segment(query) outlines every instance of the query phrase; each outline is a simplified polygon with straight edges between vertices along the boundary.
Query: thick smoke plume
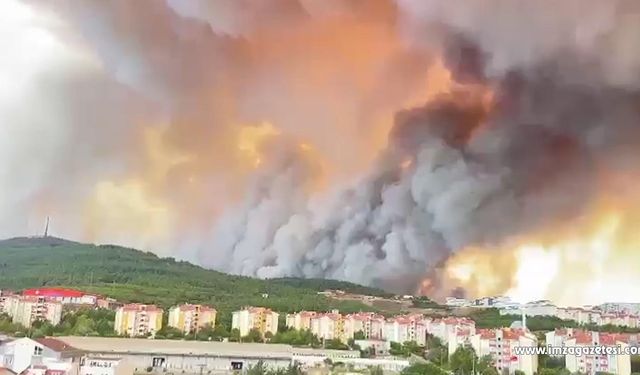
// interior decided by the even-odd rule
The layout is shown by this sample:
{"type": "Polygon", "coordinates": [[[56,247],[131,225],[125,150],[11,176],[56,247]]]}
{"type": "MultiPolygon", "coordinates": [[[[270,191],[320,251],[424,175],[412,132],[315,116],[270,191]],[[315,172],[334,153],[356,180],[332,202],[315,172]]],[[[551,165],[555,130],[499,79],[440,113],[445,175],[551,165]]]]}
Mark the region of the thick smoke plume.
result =
{"type": "MultiPolygon", "coordinates": [[[[56,53],[55,63],[25,68],[30,79],[8,94],[0,91],[1,151],[0,235],[14,235],[33,230],[33,222],[52,214],[59,235],[150,248],[232,273],[265,277],[291,276],[338,278],[400,291],[414,291],[428,275],[430,289],[447,294],[454,288],[438,270],[453,254],[468,248],[490,249],[525,235],[561,227],[589,213],[596,201],[613,196],[634,204],[640,200],[621,182],[638,173],[640,133],[640,5],[633,0],[545,1],[528,2],[495,0],[481,2],[305,0],[239,1],[108,1],[88,0],[30,4],[27,21],[34,34],[47,33],[43,51],[56,53]]],[[[504,271],[502,291],[510,289],[514,269],[504,271]]],[[[3,49],[21,52],[17,42],[3,49]]],[[[0,36],[5,39],[12,31],[9,26],[0,36]]]]}

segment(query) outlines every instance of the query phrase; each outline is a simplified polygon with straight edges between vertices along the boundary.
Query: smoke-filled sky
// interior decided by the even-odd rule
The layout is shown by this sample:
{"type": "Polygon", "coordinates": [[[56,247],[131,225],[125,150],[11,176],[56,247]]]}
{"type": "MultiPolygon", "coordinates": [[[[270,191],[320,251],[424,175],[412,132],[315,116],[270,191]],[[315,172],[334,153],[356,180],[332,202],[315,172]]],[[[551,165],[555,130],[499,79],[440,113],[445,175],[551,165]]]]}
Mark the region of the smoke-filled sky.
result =
{"type": "Polygon", "coordinates": [[[259,277],[295,276],[337,278],[403,292],[421,292],[432,296],[506,294],[522,300],[550,298],[564,304],[595,303],[610,300],[640,301],[640,288],[634,267],[640,259],[638,234],[640,198],[634,188],[640,153],[640,4],[634,0],[449,1],[431,0],[55,0],[50,2],[5,0],[0,4],[0,163],[0,237],[37,234],[51,216],[51,234],[83,241],[121,244],[189,260],[210,268],[259,277]]]}

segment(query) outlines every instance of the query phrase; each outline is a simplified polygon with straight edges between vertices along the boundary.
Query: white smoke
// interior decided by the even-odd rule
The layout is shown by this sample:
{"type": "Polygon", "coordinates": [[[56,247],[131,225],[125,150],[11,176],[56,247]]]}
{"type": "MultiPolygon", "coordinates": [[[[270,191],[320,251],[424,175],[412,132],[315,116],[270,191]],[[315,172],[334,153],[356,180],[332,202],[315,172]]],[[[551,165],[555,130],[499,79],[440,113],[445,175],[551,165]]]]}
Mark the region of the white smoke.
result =
{"type": "MultiPolygon", "coordinates": [[[[480,166],[466,158],[461,151],[446,143],[444,138],[427,137],[413,155],[393,147],[383,154],[373,170],[350,187],[309,199],[304,192],[305,179],[293,173],[291,164],[277,173],[267,173],[253,186],[243,209],[223,218],[213,236],[213,251],[206,249],[202,254],[202,262],[215,268],[241,274],[268,278],[288,276],[339,279],[400,290],[412,289],[419,277],[445,259],[451,250],[487,237],[482,226],[478,225],[478,209],[494,194],[504,191],[503,178],[500,172],[482,172],[480,166]],[[400,164],[407,154],[414,163],[410,166],[400,164]]],[[[410,126],[429,127],[429,118],[420,120],[410,126]]],[[[304,167],[303,163],[293,160],[294,167],[304,167]]],[[[484,213],[492,210],[486,206],[484,213]]]]}

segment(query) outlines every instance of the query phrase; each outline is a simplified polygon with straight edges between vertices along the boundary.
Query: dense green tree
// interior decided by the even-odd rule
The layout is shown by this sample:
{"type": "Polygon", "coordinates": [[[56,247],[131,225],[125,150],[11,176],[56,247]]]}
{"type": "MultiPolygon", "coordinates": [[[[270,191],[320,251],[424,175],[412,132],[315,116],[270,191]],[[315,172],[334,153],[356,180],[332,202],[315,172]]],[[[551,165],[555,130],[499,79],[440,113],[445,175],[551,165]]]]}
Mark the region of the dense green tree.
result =
{"type": "Polygon", "coordinates": [[[160,339],[183,339],[185,336],[183,332],[177,328],[166,325],[156,332],[155,337],[155,338],[160,339]]]}
{"type": "Polygon", "coordinates": [[[631,358],[631,372],[634,373],[640,373],[640,355],[632,355],[631,358]]]}
{"type": "Polygon", "coordinates": [[[325,347],[326,349],[339,350],[345,350],[349,349],[349,347],[341,341],[338,339],[331,339],[333,340],[329,340],[325,341],[325,347]]]}
{"type": "Polygon", "coordinates": [[[354,333],[354,339],[357,340],[362,340],[366,339],[364,332],[359,330],[354,333]]]}
{"type": "Polygon", "coordinates": [[[417,363],[410,366],[404,369],[401,373],[401,375],[448,375],[448,372],[443,369],[432,363],[426,362],[428,363],[417,363]]]}
{"type": "Polygon", "coordinates": [[[264,362],[260,360],[255,365],[251,366],[249,366],[247,370],[246,375],[266,375],[267,373],[267,367],[264,363],[264,362]]]}
{"type": "Polygon", "coordinates": [[[54,335],[55,331],[55,327],[51,323],[47,321],[34,321],[32,325],[28,331],[28,336],[32,338],[39,338],[54,335]]]}
{"type": "Polygon", "coordinates": [[[319,347],[321,344],[319,339],[308,330],[300,330],[286,329],[286,330],[276,333],[271,340],[272,343],[276,343],[287,344],[297,346],[304,346],[319,347]]]}
{"type": "Polygon", "coordinates": [[[449,360],[449,368],[456,374],[471,374],[473,371],[477,362],[477,357],[473,348],[469,346],[462,346],[457,348],[455,352],[451,356],[449,360]]]}
{"type": "Polygon", "coordinates": [[[264,341],[261,332],[256,329],[251,329],[246,336],[242,337],[241,341],[244,342],[252,342],[256,343],[264,341]]]}
{"type": "Polygon", "coordinates": [[[420,356],[424,356],[425,352],[425,348],[419,345],[414,341],[409,341],[402,344],[395,342],[391,342],[390,354],[395,356],[408,357],[414,354],[420,356]]]}
{"type": "Polygon", "coordinates": [[[237,329],[232,329],[230,332],[229,340],[233,342],[239,342],[240,340],[240,331],[237,329]]]}
{"type": "Polygon", "coordinates": [[[13,335],[17,332],[23,332],[23,335],[26,330],[23,326],[19,325],[20,324],[13,323],[11,317],[6,314],[0,314],[0,333],[11,335],[13,335]]]}
{"type": "Polygon", "coordinates": [[[539,367],[544,368],[546,368],[561,369],[565,367],[565,358],[563,357],[552,357],[545,354],[543,354],[538,356],[539,367]]]}
{"type": "Polygon", "coordinates": [[[412,303],[413,307],[421,308],[425,308],[442,309],[446,307],[444,306],[443,306],[425,296],[418,296],[420,297],[416,297],[412,298],[412,303]]]}
{"type": "Polygon", "coordinates": [[[571,372],[565,368],[540,368],[538,372],[539,375],[571,375],[571,372]]]}
{"type": "Polygon", "coordinates": [[[267,370],[267,374],[270,375],[301,375],[304,373],[303,372],[299,364],[300,363],[294,363],[292,364],[291,364],[287,367],[282,367],[271,370],[267,370]]]}
{"type": "MultiPolygon", "coordinates": [[[[282,313],[304,310],[325,311],[336,309],[346,313],[356,312],[372,308],[360,302],[331,299],[317,293],[325,289],[341,289],[348,292],[375,295],[387,295],[383,291],[340,281],[287,279],[263,280],[224,274],[170,258],[160,258],[153,254],[111,245],[96,246],[64,242],[51,246],[47,239],[26,239],[22,241],[0,241],[0,289],[10,289],[18,291],[27,288],[47,286],[69,287],[114,298],[122,302],[152,303],[167,308],[186,301],[214,306],[218,311],[218,324],[228,333],[231,329],[231,312],[247,305],[265,306],[282,313]],[[268,294],[268,298],[263,298],[264,293],[268,294]]],[[[106,327],[81,327],[76,330],[84,329],[86,334],[105,330],[106,327]]],[[[76,322],[69,322],[67,329],[74,326],[76,322]]],[[[11,326],[0,327],[11,331],[11,326]]]]}
{"type": "MultiPolygon", "coordinates": [[[[499,375],[499,374],[493,363],[493,361],[490,355],[485,355],[477,360],[475,367],[475,371],[479,374],[484,375],[499,375]]],[[[517,375],[519,374],[514,374],[517,375]]],[[[525,374],[520,374],[523,375],[525,374]]]]}

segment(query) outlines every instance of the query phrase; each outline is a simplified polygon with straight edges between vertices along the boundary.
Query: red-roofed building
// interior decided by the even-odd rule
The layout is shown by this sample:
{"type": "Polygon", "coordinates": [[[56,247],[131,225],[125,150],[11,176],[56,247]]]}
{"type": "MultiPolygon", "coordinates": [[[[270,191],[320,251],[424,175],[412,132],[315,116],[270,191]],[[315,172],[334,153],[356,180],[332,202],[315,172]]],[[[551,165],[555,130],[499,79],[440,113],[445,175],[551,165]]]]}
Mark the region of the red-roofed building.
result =
{"type": "MultiPolygon", "coordinates": [[[[582,329],[570,328],[559,328],[545,334],[545,340],[546,344],[555,347],[561,347],[565,345],[566,340],[573,338],[575,334],[576,335],[586,334],[588,332],[582,329]]],[[[560,352],[555,356],[561,356],[560,352]]]]}
{"type": "Polygon", "coordinates": [[[77,304],[96,305],[98,298],[96,295],[88,294],[78,290],[62,288],[35,288],[33,289],[27,289],[22,292],[22,295],[27,296],[42,297],[46,297],[64,304],[77,304]]]}
{"type": "Polygon", "coordinates": [[[393,317],[387,320],[385,324],[385,339],[389,341],[401,343],[409,341],[413,341],[420,345],[425,345],[426,343],[427,325],[429,320],[420,314],[410,314],[393,317]]]}
{"type": "Polygon", "coordinates": [[[361,312],[359,313],[347,315],[345,319],[345,327],[346,335],[350,338],[354,337],[356,333],[361,332],[364,336],[365,339],[371,339],[378,340],[383,338],[385,326],[385,318],[381,315],[368,312],[361,312]]]}
{"type": "Polygon", "coordinates": [[[313,311],[302,311],[286,315],[286,327],[297,330],[311,330],[311,319],[317,315],[317,313],[313,311]]]}
{"type": "Polygon", "coordinates": [[[463,330],[469,330],[471,335],[475,334],[475,322],[469,318],[461,317],[447,317],[445,318],[432,320],[428,322],[427,329],[428,333],[440,339],[443,343],[447,344],[452,338],[453,340],[458,331],[463,330]]]}
{"type": "MultiPolygon", "coordinates": [[[[611,373],[619,375],[631,375],[631,363],[629,354],[614,354],[605,352],[597,353],[589,351],[579,355],[575,352],[569,354],[565,356],[565,360],[566,368],[573,373],[579,372],[583,374],[594,375],[597,373],[611,373]]],[[[584,348],[584,349],[601,346],[625,348],[629,346],[631,335],[625,334],[610,333],[586,331],[581,330],[573,333],[572,337],[567,337],[564,343],[566,347],[584,348]]]]}
{"type": "Polygon", "coordinates": [[[311,318],[311,332],[319,338],[326,340],[332,340],[336,339],[346,343],[349,339],[353,337],[353,333],[352,332],[350,338],[345,330],[345,317],[336,310],[329,313],[320,313],[311,318]]]}
{"type": "Polygon", "coordinates": [[[3,365],[18,374],[33,375],[70,375],[78,373],[78,362],[83,352],[56,339],[52,338],[44,338],[35,340],[28,338],[22,338],[3,343],[0,347],[0,351],[3,365]]]}
{"type": "MultiPolygon", "coordinates": [[[[474,349],[478,357],[482,357],[488,355],[493,359],[493,363],[499,373],[507,372],[510,374],[514,374],[516,370],[522,371],[527,375],[532,375],[537,372],[538,362],[537,355],[515,355],[514,347],[537,347],[537,338],[526,329],[518,328],[502,328],[500,329],[480,329],[473,335],[469,336],[467,342],[463,343],[461,339],[459,344],[470,344],[474,349]]],[[[450,346],[450,355],[456,350],[450,346]]]]}

